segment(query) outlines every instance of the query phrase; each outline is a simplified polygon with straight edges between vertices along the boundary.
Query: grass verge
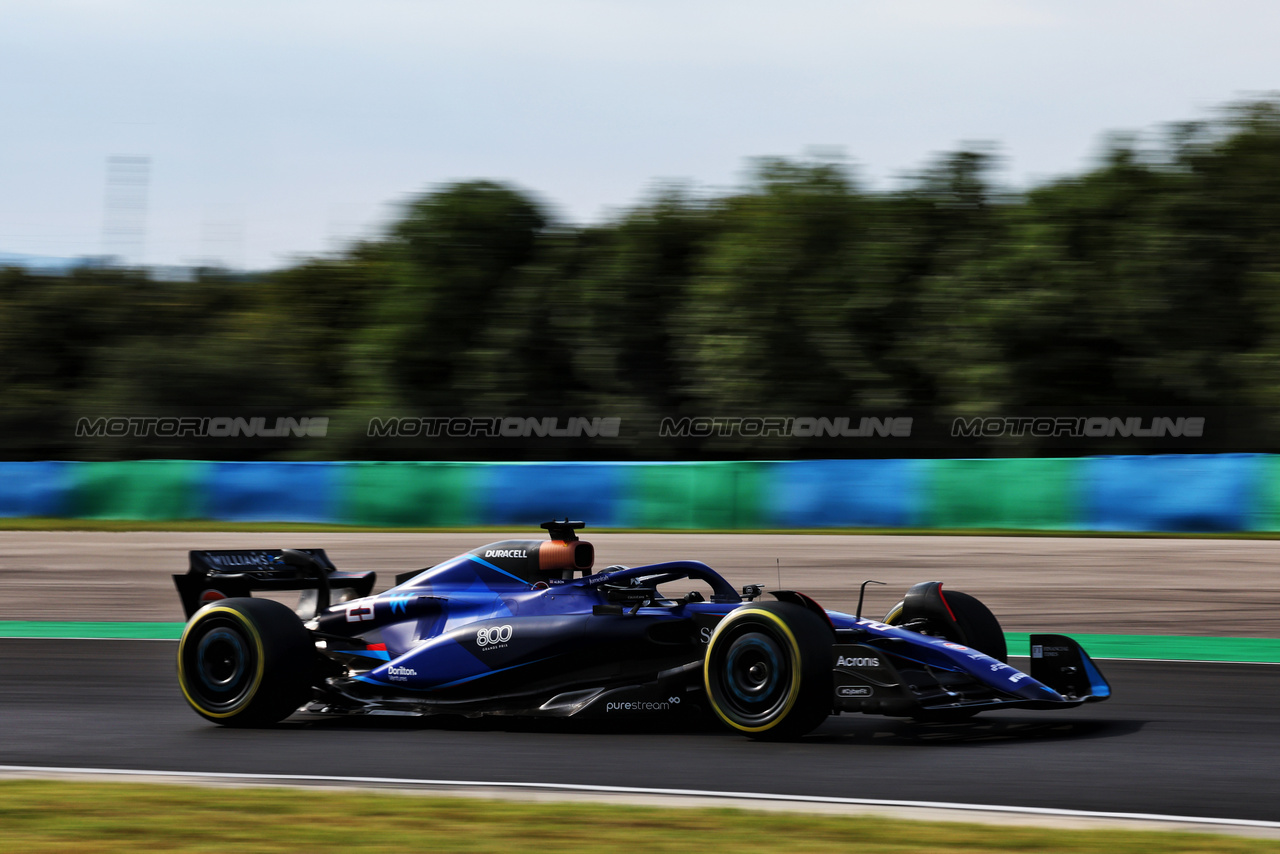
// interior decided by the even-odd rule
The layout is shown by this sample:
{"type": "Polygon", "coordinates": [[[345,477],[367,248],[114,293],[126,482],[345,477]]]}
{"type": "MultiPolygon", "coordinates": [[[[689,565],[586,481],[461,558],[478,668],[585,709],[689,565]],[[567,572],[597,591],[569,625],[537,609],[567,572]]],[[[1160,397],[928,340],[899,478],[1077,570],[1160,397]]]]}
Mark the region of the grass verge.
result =
{"type": "MultiPolygon", "coordinates": [[[[0,531],[181,532],[272,533],[276,532],[345,533],[505,533],[532,529],[520,525],[452,527],[448,528],[365,526],[328,523],[270,522],[235,522],[200,519],[165,520],[78,519],[33,517],[0,517],[0,531]]],[[[1208,532],[1154,532],[977,528],[816,528],[704,529],[608,528],[592,527],[590,533],[697,534],[781,534],[929,536],[979,536],[1085,538],[1233,539],[1262,540],[1280,539],[1280,531],[1208,532]]]]}
{"type": "Polygon", "coordinates": [[[166,785],[21,780],[0,782],[0,837],[9,851],[91,854],[125,851],[188,852],[380,852],[393,850],[467,852],[683,852],[708,847],[737,852],[828,852],[849,847],[888,853],[1016,852],[1037,851],[1045,854],[1097,852],[1235,853],[1280,851],[1280,842],[1214,834],[1120,830],[1086,830],[905,821],[879,817],[770,813],[766,816],[733,809],[668,809],[591,804],[502,801],[357,792],[258,788],[243,790],[166,785]]]}

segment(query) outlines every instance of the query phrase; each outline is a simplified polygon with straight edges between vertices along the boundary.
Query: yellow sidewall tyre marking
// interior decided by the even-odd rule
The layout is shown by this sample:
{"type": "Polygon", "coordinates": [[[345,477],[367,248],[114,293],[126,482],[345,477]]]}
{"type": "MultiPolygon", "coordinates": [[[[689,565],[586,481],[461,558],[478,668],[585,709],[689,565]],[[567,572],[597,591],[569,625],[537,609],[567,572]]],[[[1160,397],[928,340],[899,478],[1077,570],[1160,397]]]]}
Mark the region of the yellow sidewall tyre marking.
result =
{"type": "Polygon", "coordinates": [[[736,610],[718,624],[708,644],[708,653],[704,660],[704,683],[707,687],[708,700],[714,712],[726,724],[742,732],[753,733],[765,732],[775,727],[787,717],[800,694],[801,682],[801,666],[799,645],[794,635],[785,622],[776,615],[768,611],[751,608],[736,610]],[[749,615],[766,618],[777,626],[787,640],[789,656],[791,661],[791,686],[783,707],[773,720],[766,724],[756,727],[748,727],[735,722],[722,711],[711,689],[711,653],[718,639],[727,627],[749,615]]]}
{"type": "Polygon", "coordinates": [[[186,699],[200,714],[217,719],[228,719],[243,711],[256,695],[263,678],[265,667],[265,656],[261,638],[255,626],[245,616],[235,609],[217,605],[209,606],[197,613],[183,632],[178,653],[179,684],[186,699]],[[253,681],[236,708],[225,712],[216,712],[205,709],[192,695],[187,689],[184,663],[186,646],[191,630],[205,618],[214,613],[223,613],[228,615],[243,628],[253,641],[256,652],[257,666],[253,681]]]}

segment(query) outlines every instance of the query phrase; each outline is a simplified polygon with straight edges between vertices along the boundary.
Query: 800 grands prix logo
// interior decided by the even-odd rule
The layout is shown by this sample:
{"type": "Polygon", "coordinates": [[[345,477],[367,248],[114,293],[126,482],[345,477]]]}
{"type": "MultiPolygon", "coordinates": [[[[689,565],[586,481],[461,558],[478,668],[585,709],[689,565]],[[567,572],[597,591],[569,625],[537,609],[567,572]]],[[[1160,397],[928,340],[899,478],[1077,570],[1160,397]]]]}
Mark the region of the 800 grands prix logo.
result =
{"type": "Polygon", "coordinates": [[[513,635],[513,628],[510,624],[478,629],[476,636],[476,644],[484,651],[495,649],[505,648],[513,635]]]}

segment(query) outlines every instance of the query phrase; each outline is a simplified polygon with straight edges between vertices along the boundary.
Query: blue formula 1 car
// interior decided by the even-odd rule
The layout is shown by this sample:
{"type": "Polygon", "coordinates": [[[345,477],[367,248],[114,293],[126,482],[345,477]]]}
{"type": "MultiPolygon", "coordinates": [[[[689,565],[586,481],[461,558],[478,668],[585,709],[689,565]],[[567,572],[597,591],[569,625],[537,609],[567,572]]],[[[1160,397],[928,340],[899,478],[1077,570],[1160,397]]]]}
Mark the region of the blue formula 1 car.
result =
{"type": "Polygon", "coordinates": [[[705,563],[686,560],[592,572],[595,549],[576,535],[582,522],[545,522],[551,540],[511,540],[485,545],[423,570],[402,574],[391,589],[373,596],[374,573],[340,573],[321,550],[193,551],[188,574],[173,576],[189,618],[178,651],[179,682],[190,705],[209,721],[229,726],[271,725],[300,710],[323,714],[372,715],[492,714],[567,717],[708,714],[752,738],[792,738],[806,734],[832,713],[851,712],[950,720],[995,708],[1059,709],[1108,698],[1109,683],[1077,643],[1061,635],[1032,635],[1030,674],[1009,666],[1000,623],[977,599],[930,582],[916,584],[882,621],[825,610],[804,594],[779,589],[765,602],[759,584],[737,590],[705,563]],[[300,590],[297,610],[251,592],[300,590]]]}

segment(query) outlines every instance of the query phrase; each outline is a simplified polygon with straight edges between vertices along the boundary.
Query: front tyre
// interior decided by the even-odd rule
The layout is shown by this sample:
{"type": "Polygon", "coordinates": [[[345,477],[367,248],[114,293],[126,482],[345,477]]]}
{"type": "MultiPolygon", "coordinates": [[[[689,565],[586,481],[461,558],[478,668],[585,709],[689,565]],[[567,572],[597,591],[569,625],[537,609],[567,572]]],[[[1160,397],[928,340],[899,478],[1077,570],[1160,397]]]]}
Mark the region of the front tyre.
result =
{"type": "Polygon", "coordinates": [[[752,738],[775,740],[798,738],[821,724],[832,710],[831,650],[833,639],[831,627],[820,616],[795,604],[779,602],[747,605],[731,611],[718,625],[711,638],[704,663],[704,683],[712,710],[722,722],[752,738]]]}
{"type": "Polygon", "coordinates": [[[1006,640],[1000,623],[994,615],[980,600],[962,592],[949,590],[944,593],[945,600],[953,615],[959,632],[929,620],[919,621],[904,613],[904,602],[898,602],[888,613],[882,622],[891,625],[901,625],[923,633],[945,638],[950,641],[967,645],[1005,664],[1008,658],[1006,640]]]}
{"type": "Polygon", "coordinates": [[[309,698],[316,656],[313,639],[296,614],[283,604],[268,599],[230,598],[205,606],[194,615],[183,632],[178,651],[179,684],[188,702],[198,714],[219,725],[243,727],[269,725],[285,719],[309,698]]]}
{"type": "MultiPolygon", "coordinates": [[[[970,595],[957,591],[947,591],[943,596],[955,620],[956,628],[942,625],[927,619],[913,618],[905,613],[904,602],[897,603],[888,613],[883,622],[890,625],[902,625],[915,631],[967,645],[1003,663],[1007,663],[1007,646],[1003,631],[996,617],[981,601],[970,595]]],[[[949,723],[967,720],[981,711],[974,709],[922,710],[913,716],[917,721],[929,723],[949,723]]]]}

